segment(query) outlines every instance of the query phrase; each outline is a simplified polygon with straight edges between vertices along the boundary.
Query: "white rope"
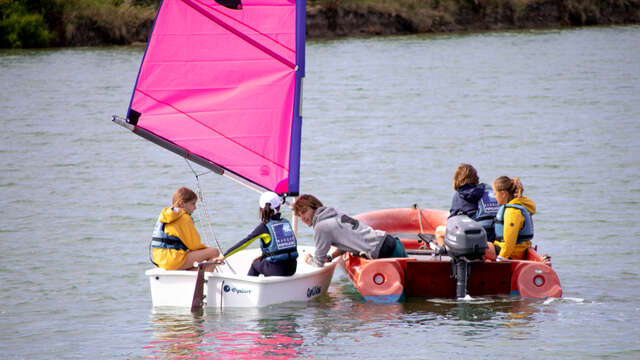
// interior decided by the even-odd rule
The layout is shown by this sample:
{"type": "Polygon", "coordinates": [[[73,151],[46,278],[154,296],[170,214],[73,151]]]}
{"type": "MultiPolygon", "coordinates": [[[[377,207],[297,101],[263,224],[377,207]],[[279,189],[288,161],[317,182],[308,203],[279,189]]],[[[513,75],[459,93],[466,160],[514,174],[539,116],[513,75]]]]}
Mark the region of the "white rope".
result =
{"type": "MultiPolygon", "coordinates": [[[[199,180],[199,176],[209,173],[210,171],[206,172],[202,174],[197,174],[193,167],[192,167],[190,162],[185,158],[185,160],[192,171],[196,179],[196,184],[199,198],[202,204],[202,207],[206,217],[209,230],[210,234],[212,235],[215,242],[222,256],[223,252],[224,253],[223,249],[218,240],[216,236],[212,225],[211,218],[208,211],[208,207],[199,180]]],[[[226,264],[229,268],[234,274],[236,273],[231,266],[227,262],[226,264]]],[[[203,223],[199,211],[199,219],[200,223],[203,223]]]]}
{"type": "MultiPolygon", "coordinates": [[[[212,227],[209,212],[208,214],[208,209],[201,186],[198,176],[206,174],[206,172],[202,174],[198,174],[194,169],[189,161],[185,157],[185,160],[193,173],[195,177],[198,196],[202,205],[203,210],[207,219],[207,223],[209,230],[209,234],[205,232],[206,237],[208,241],[211,233],[219,249],[221,250],[220,244],[218,242],[212,227]]],[[[198,212],[199,222],[204,225],[200,212],[198,212]]]]}

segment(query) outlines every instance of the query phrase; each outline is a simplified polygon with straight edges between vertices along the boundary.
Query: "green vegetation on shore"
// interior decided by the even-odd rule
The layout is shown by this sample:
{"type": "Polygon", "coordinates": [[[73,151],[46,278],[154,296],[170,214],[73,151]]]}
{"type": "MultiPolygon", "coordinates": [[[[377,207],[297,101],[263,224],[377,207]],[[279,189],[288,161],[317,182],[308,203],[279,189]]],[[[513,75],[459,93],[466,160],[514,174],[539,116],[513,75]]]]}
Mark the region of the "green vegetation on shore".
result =
{"type": "MultiPolygon", "coordinates": [[[[307,33],[310,38],[439,32],[449,32],[593,25],[628,24],[640,23],[640,0],[307,0],[307,33]]],[[[160,0],[0,0],[0,48],[24,48],[58,46],[122,45],[147,41],[160,0]]]]}
{"type": "Polygon", "coordinates": [[[596,25],[631,24],[640,23],[640,0],[314,0],[308,2],[307,30],[311,36],[330,34],[338,36],[414,33],[432,33],[541,28],[596,25]],[[314,16],[316,12],[323,16],[314,16]]]}
{"type": "Polygon", "coordinates": [[[136,41],[145,41],[153,24],[159,0],[0,0],[0,47],[11,48],[32,47],[125,44],[129,44],[136,41]]]}

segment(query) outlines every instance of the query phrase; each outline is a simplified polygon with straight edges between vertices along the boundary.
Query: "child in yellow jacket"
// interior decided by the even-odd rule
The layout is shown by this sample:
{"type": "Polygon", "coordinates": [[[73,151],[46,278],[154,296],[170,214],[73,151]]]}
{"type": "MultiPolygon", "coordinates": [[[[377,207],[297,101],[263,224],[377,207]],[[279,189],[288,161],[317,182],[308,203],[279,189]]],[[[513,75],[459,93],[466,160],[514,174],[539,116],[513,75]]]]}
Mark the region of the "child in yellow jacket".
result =
{"type": "Polygon", "coordinates": [[[187,270],[194,269],[193,262],[214,261],[219,257],[220,251],[216,248],[209,248],[202,244],[200,236],[195,227],[191,215],[196,209],[197,195],[191,190],[185,187],[181,187],[173,194],[173,205],[163,209],[159,216],[153,234],[152,245],[152,261],[159,267],[169,270],[187,270]]]}
{"type": "Polygon", "coordinates": [[[501,206],[496,217],[495,229],[496,233],[496,239],[493,243],[489,243],[489,248],[486,255],[490,259],[524,259],[527,249],[531,247],[534,231],[532,216],[536,210],[535,203],[527,197],[522,195],[523,191],[523,187],[521,182],[518,177],[510,178],[506,176],[501,176],[494,180],[492,186],[496,199],[501,206]]]}

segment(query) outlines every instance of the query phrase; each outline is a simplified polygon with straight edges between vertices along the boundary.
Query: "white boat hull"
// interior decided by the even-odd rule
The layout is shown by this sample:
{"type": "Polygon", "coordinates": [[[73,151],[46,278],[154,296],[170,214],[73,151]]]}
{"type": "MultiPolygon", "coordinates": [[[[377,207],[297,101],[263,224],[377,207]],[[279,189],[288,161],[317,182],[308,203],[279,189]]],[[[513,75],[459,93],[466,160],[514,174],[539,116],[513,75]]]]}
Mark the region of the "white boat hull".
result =
{"type": "MultiPolygon", "coordinates": [[[[259,307],[292,301],[307,301],[325,293],[329,286],[337,261],[320,268],[304,263],[304,258],[307,253],[313,254],[315,248],[311,246],[298,246],[299,257],[296,274],[288,277],[277,276],[267,277],[261,276],[257,277],[246,275],[253,260],[261,254],[261,249],[253,249],[245,250],[235,254],[226,260],[227,264],[218,266],[215,272],[205,272],[206,282],[204,286],[205,303],[208,308],[237,307],[259,307]]],[[[153,307],[176,307],[191,308],[195,286],[197,271],[186,271],[182,270],[170,271],[159,268],[154,268],[145,272],[150,282],[153,307]]]]}

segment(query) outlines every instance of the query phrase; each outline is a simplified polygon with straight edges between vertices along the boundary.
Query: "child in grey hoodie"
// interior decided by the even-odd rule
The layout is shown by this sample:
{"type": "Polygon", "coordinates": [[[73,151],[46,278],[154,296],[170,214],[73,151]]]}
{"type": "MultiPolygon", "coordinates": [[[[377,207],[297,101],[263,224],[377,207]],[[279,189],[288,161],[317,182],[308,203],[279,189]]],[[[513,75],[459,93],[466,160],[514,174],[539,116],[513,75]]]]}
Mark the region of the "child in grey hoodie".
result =
{"type": "Polygon", "coordinates": [[[320,267],[326,262],[330,262],[335,257],[345,252],[350,252],[371,259],[394,257],[408,257],[400,240],[380,230],[376,230],[365,224],[334,208],[325,206],[312,195],[306,194],[299,197],[293,205],[294,214],[299,217],[307,225],[314,228],[315,253],[312,257],[309,253],[305,259],[307,263],[320,267]],[[327,254],[332,246],[338,249],[331,254],[327,254]]]}

